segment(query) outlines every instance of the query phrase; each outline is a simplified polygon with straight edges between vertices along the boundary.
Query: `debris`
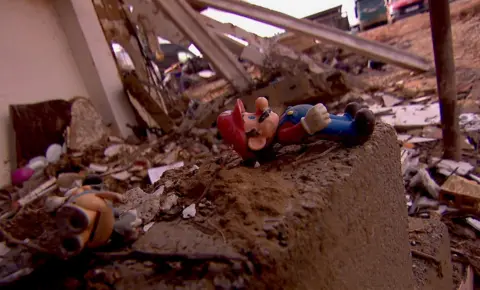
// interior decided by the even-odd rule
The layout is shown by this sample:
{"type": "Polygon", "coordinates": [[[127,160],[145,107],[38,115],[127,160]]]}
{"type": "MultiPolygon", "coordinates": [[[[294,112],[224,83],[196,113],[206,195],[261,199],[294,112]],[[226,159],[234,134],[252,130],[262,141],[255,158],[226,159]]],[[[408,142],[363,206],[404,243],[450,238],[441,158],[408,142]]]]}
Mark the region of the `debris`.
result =
{"type": "Polygon", "coordinates": [[[200,168],[196,165],[193,165],[191,169],[188,171],[193,172],[194,172],[198,170],[200,168]]]}
{"type": "Polygon", "coordinates": [[[160,197],[164,192],[165,186],[161,185],[163,186],[161,186],[153,193],[151,194],[157,197],[160,197]]]}
{"type": "Polygon", "coordinates": [[[12,184],[16,185],[20,185],[24,183],[24,182],[28,180],[34,175],[35,171],[32,169],[28,167],[25,167],[14,170],[11,174],[12,184]]]}
{"type": "Polygon", "coordinates": [[[67,198],[68,197],[50,196],[46,198],[44,207],[46,211],[51,213],[56,211],[59,208],[66,202],[67,198]]]}
{"type": "Polygon", "coordinates": [[[384,103],[385,107],[392,107],[402,102],[403,101],[399,99],[387,94],[383,94],[382,97],[382,99],[384,103]]]}
{"type": "Polygon", "coordinates": [[[469,174],[468,176],[475,181],[480,184],[480,177],[477,176],[473,174],[469,174]]]}
{"type": "Polygon", "coordinates": [[[440,187],[431,177],[429,173],[428,173],[426,169],[419,169],[417,173],[410,181],[410,186],[415,187],[420,187],[424,189],[428,192],[430,196],[436,199],[438,199],[439,195],[440,187]]]}
{"type": "Polygon", "coordinates": [[[435,141],[438,139],[432,138],[417,137],[413,137],[409,139],[408,138],[408,143],[412,143],[413,144],[418,143],[422,143],[435,141]]]}
{"type": "Polygon", "coordinates": [[[457,290],[474,290],[474,275],[475,277],[472,267],[469,265],[468,264],[466,271],[465,279],[463,280],[457,290]]]}
{"type": "Polygon", "coordinates": [[[415,104],[424,102],[429,100],[432,99],[432,96],[424,96],[426,97],[415,98],[417,99],[410,100],[410,102],[415,104]]]}
{"type": "Polygon", "coordinates": [[[59,161],[63,151],[63,147],[59,144],[51,144],[47,149],[46,154],[46,158],[49,163],[55,163],[59,161]]]}
{"type": "Polygon", "coordinates": [[[447,180],[441,187],[440,191],[439,200],[447,204],[468,212],[472,212],[475,214],[480,212],[480,185],[473,181],[469,180],[457,175],[451,175],[447,180]]]}
{"type": "Polygon", "coordinates": [[[0,264],[2,261],[4,256],[9,253],[11,249],[7,246],[5,242],[3,241],[4,242],[0,242],[0,264]]]}
{"type": "Polygon", "coordinates": [[[147,224],[143,227],[143,230],[145,233],[148,232],[155,223],[156,222],[151,222],[147,224]]]}
{"type": "Polygon", "coordinates": [[[187,207],[182,211],[182,215],[184,219],[188,219],[196,216],[196,211],[195,204],[191,204],[191,205],[187,207]]]}
{"type": "Polygon", "coordinates": [[[422,132],[422,136],[426,138],[429,138],[442,139],[443,134],[441,128],[432,126],[427,126],[423,128],[422,132]]]}
{"type": "Polygon", "coordinates": [[[61,144],[65,142],[64,135],[65,130],[71,122],[71,103],[64,100],[52,100],[43,102],[31,104],[11,105],[9,107],[10,116],[15,134],[15,151],[17,164],[23,164],[34,157],[44,155],[49,145],[57,143],[61,144]]]}
{"type": "Polygon", "coordinates": [[[476,219],[471,217],[468,217],[465,219],[467,223],[479,232],[480,232],[480,221],[476,219]]]}
{"type": "Polygon", "coordinates": [[[177,205],[178,200],[178,196],[174,194],[169,194],[163,202],[160,207],[160,210],[163,212],[168,212],[173,206],[177,205]]]}
{"type": "Polygon", "coordinates": [[[151,222],[160,209],[160,203],[159,196],[154,194],[149,194],[145,192],[141,189],[137,187],[129,190],[124,194],[124,204],[117,209],[121,212],[125,212],[132,209],[136,210],[140,219],[145,223],[151,222]]]}
{"type": "Polygon", "coordinates": [[[419,162],[419,158],[417,153],[415,150],[411,149],[402,148],[401,153],[401,162],[402,176],[405,176],[411,169],[416,170],[418,166],[419,162]]]}
{"type": "Polygon", "coordinates": [[[82,184],[82,179],[83,179],[81,175],[77,173],[61,173],[58,177],[56,183],[59,189],[62,193],[64,193],[71,189],[76,187],[80,187],[82,184]]]}
{"type": "Polygon", "coordinates": [[[78,97],[72,100],[71,111],[71,120],[69,128],[67,132],[67,147],[71,150],[82,151],[106,138],[108,135],[108,129],[103,123],[102,117],[97,111],[92,103],[88,98],[78,97]]]}
{"type": "Polygon", "coordinates": [[[381,116],[381,120],[386,123],[397,128],[402,128],[406,129],[411,128],[421,127],[429,125],[436,125],[440,123],[440,117],[439,104],[435,103],[430,105],[414,105],[391,107],[391,109],[394,115],[381,116]]]}
{"type": "Polygon", "coordinates": [[[137,148],[134,146],[126,144],[113,144],[105,149],[104,154],[105,156],[110,158],[124,152],[127,154],[132,154],[137,148]]]}
{"type": "Polygon", "coordinates": [[[22,207],[47,194],[51,192],[57,188],[55,184],[57,180],[57,179],[54,177],[42,184],[34,190],[27,195],[20,199],[15,202],[15,203],[18,207],[22,207]]]}
{"type": "Polygon", "coordinates": [[[465,114],[460,114],[459,119],[459,123],[462,128],[467,132],[476,132],[480,131],[480,115],[471,113],[463,113],[465,114]]]}
{"type": "Polygon", "coordinates": [[[397,139],[402,142],[406,142],[412,144],[418,143],[422,143],[436,141],[437,139],[432,138],[416,137],[406,134],[397,134],[397,139]]]}
{"type": "Polygon", "coordinates": [[[393,111],[391,107],[384,107],[374,104],[376,105],[369,106],[369,109],[373,112],[375,116],[379,116],[388,115],[393,113],[393,111]]]}
{"type": "Polygon", "coordinates": [[[40,172],[44,170],[47,166],[48,165],[48,161],[45,156],[38,156],[33,158],[28,162],[27,167],[28,167],[32,169],[36,172],[40,172]]]}
{"type": "Polygon", "coordinates": [[[436,165],[439,170],[439,174],[440,173],[446,176],[449,176],[455,173],[459,175],[465,176],[466,175],[474,169],[474,166],[466,162],[461,161],[459,162],[451,160],[446,159],[432,158],[432,162],[436,165]]]}
{"type": "Polygon", "coordinates": [[[128,180],[132,175],[130,172],[126,171],[122,171],[111,175],[112,178],[122,181],[128,180]]]}
{"type": "Polygon", "coordinates": [[[93,171],[94,172],[99,173],[103,173],[107,171],[109,167],[106,165],[104,165],[96,164],[93,163],[89,165],[89,169],[93,171]]]}
{"type": "Polygon", "coordinates": [[[17,245],[22,246],[33,251],[42,253],[51,254],[48,250],[44,248],[30,242],[30,240],[26,239],[24,240],[20,240],[15,238],[9,233],[7,231],[0,227],[0,237],[6,241],[8,245],[9,244],[17,245]]]}
{"type": "Polygon", "coordinates": [[[125,86],[131,100],[135,100],[139,106],[143,108],[141,111],[138,107],[134,106],[137,110],[137,112],[142,118],[144,122],[148,123],[150,119],[154,120],[157,127],[163,129],[164,132],[168,133],[173,129],[174,123],[169,117],[166,111],[161,106],[159,103],[150,92],[146,90],[144,85],[142,85],[140,80],[137,75],[133,72],[129,72],[123,75],[123,82],[125,86]]]}
{"type": "Polygon", "coordinates": [[[162,176],[164,172],[169,170],[179,168],[184,166],[184,162],[182,161],[168,165],[154,168],[152,168],[148,169],[148,175],[151,183],[153,184],[159,180],[162,176]]]}

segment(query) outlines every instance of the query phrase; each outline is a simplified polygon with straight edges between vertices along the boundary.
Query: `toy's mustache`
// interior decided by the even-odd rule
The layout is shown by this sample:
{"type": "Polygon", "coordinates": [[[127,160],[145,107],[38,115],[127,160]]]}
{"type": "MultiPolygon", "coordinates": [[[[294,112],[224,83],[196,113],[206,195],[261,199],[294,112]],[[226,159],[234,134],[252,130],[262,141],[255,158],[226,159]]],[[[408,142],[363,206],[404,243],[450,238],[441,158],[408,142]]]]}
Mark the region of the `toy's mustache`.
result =
{"type": "Polygon", "coordinates": [[[269,114],[273,111],[269,108],[264,111],[263,112],[259,119],[259,123],[261,123],[267,118],[271,115],[269,114]]]}

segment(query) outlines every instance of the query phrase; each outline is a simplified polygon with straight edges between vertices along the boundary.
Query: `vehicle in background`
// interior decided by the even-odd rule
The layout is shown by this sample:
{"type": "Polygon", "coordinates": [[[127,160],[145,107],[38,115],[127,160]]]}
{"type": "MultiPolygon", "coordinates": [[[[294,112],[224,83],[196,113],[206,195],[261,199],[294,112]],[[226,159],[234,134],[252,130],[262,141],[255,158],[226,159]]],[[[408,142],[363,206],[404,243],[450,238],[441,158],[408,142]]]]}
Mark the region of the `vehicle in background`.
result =
{"type": "Polygon", "coordinates": [[[388,7],[389,13],[389,17],[388,21],[390,24],[395,22],[397,20],[414,14],[419,13],[425,12],[429,10],[429,5],[428,0],[389,0],[388,7]]]}
{"type": "Polygon", "coordinates": [[[356,0],[355,5],[355,15],[359,22],[359,29],[362,31],[369,28],[380,24],[384,24],[388,22],[388,13],[386,5],[385,0],[356,0]]]}
{"type": "Polygon", "coordinates": [[[319,23],[332,27],[347,31],[350,30],[349,20],[345,11],[343,11],[342,5],[338,5],[329,9],[304,17],[306,19],[319,23]]]}

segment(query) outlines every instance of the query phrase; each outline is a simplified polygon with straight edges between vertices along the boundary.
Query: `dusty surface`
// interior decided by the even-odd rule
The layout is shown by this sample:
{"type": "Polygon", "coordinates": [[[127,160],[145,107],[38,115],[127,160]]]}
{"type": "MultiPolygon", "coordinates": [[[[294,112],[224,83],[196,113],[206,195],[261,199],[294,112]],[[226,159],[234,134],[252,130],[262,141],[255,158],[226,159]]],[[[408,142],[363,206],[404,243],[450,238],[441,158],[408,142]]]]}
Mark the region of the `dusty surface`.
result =
{"type": "MultiPolygon", "coordinates": [[[[403,188],[399,172],[398,150],[392,130],[380,125],[372,140],[363,147],[348,149],[341,148],[309,163],[301,161],[329,148],[333,143],[320,143],[313,146],[295,163],[297,147],[284,148],[283,155],[279,160],[256,169],[241,167],[220,171],[203,201],[197,204],[197,215],[194,219],[158,223],[133,245],[134,249],[157,252],[212,253],[226,255],[237,255],[247,258],[249,262],[237,263],[208,263],[195,267],[177,283],[188,289],[203,289],[215,286],[224,289],[236,288],[265,289],[412,289],[411,262],[408,248],[406,211],[403,202],[403,188]]],[[[165,194],[173,192],[181,196],[182,203],[186,205],[197,200],[211,180],[217,164],[204,164],[197,174],[193,175],[186,170],[176,172],[177,178],[165,194]]],[[[157,289],[165,284],[169,271],[154,275],[144,271],[144,263],[119,263],[123,278],[115,284],[118,289],[129,289],[134,284],[145,289],[157,289]]]]}
{"type": "Polygon", "coordinates": [[[436,258],[440,263],[438,264],[417,255],[413,255],[413,263],[412,267],[416,283],[416,290],[429,289],[448,290],[453,289],[452,276],[452,267],[450,251],[450,240],[447,228],[438,217],[429,219],[409,218],[409,237],[412,250],[421,252],[436,258]]]}

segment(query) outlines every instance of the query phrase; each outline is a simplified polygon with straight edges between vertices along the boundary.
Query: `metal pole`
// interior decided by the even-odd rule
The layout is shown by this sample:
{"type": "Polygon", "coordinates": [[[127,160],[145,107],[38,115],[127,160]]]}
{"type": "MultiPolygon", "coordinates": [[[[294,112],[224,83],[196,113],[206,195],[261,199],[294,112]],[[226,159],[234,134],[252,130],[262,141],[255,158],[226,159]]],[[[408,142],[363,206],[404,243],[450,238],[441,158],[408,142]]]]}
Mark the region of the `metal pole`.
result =
{"type": "Polygon", "coordinates": [[[456,160],[460,160],[460,145],[457,103],[455,66],[454,66],[452,38],[450,12],[448,0],[429,0],[431,28],[436,71],[437,85],[440,103],[440,110],[443,134],[444,154],[444,158],[456,160]]]}

